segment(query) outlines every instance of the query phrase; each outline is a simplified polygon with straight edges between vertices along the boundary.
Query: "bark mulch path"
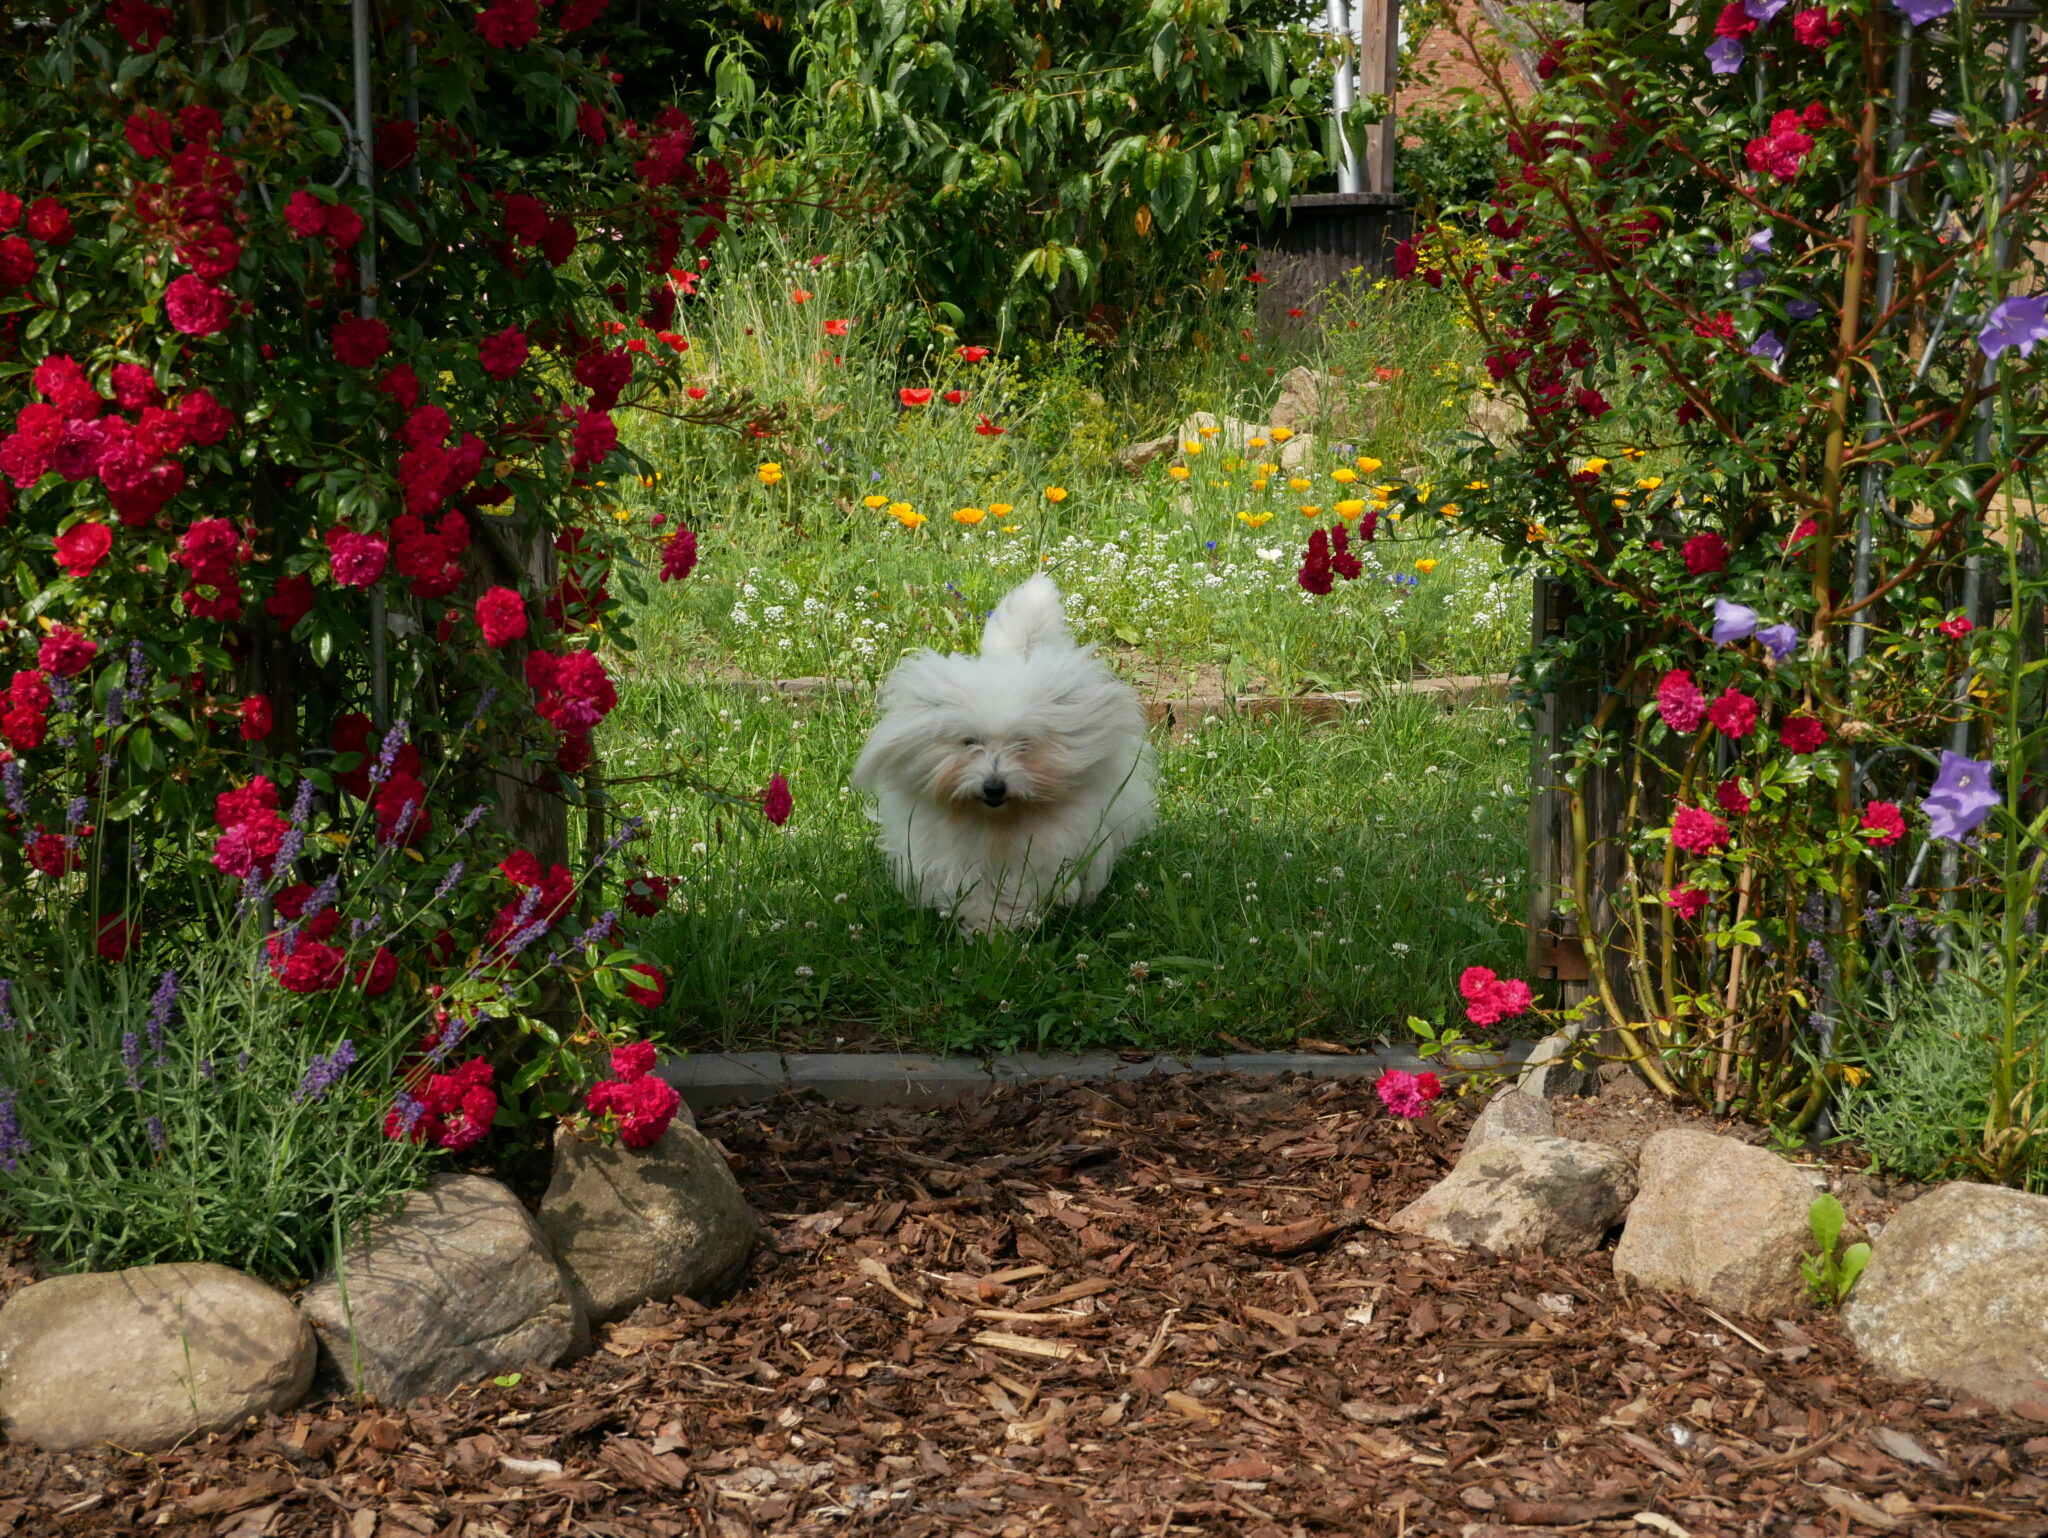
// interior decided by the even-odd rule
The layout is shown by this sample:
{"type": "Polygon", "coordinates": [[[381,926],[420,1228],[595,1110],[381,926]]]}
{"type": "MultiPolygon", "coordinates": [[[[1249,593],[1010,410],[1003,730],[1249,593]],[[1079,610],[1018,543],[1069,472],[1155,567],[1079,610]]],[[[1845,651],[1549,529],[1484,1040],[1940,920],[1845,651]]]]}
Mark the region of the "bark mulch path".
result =
{"type": "Polygon", "coordinates": [[[1208,1077],[1100,1086],[1039,1085],[940,1113],[858,1111],[795,1099],[707,1116],[770,1230],[746,1290],[722,1308],[656,1305],[605,1331],[582,1362],[405,1408],[323,1405],[165,1456],[49,1455],[0,1448],[0,1532],[32,1536],[165,1530],[228,1538],[466,1538],[553,1533],[618,1538],[874,1533],[911,1538],[1222,1535],[1598,1533],[2042,1538],[2048,1531],[2048,1427],[1879,1380],[1859,1368],[1830,1320],[1724,1320],[1688,1300],[1627,1293],[1603,1253],[1576,1261],[1489,1260],[1432,1248],[1377,1224],[1447,1167],[1468,1111],[1416,1128],[1389,1121],[1364,1084],[1254,1086],[1208,1077]]]}

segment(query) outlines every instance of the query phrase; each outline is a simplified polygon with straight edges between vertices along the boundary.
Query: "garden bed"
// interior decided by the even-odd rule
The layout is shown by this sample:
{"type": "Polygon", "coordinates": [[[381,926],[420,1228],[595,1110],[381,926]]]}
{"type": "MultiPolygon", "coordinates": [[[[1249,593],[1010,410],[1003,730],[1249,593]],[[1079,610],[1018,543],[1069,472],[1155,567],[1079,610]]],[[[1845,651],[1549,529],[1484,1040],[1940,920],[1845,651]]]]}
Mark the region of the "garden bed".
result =
{"type": "Polygon", "coordinates": [[[2048,1427],[1873,1377],[1826,1317],[1730,1322],[1693,1303],[1619,1288],[1607,1258],[1489,1262],[1386,1231],[1378,1222],[1431,1184],[1455,1155],[1466,1111],[1413,1127],[1385,1118],[1365,1083],[1279,1084],[1190,1076],[1094,1086],[1036,1085],[935,1114],[848,1109],[803,1099],[709,1113],[703,1125],[729,1149],[771,1235],[743,1293],[721,1308],[651,1306],[605,1332],[582,1362],[408,1408],[327,1406],[156,1458],[0,1452],[0,1532],[59,1534],[169,1528],[225,1535],[719,1534],[871,1531],[895,1534],[1488,1533],[1514,1529],[1681,1533],[2048,1534],[2048,1427]]]}

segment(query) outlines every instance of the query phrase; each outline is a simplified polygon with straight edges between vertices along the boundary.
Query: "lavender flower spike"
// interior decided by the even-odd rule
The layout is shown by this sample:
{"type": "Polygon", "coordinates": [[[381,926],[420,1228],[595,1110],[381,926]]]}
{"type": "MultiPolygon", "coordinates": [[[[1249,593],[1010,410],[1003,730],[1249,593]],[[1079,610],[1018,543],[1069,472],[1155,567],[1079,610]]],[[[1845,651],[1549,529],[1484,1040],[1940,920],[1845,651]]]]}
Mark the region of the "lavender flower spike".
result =
{"type": "Polygon", "coordinates": [[[2022,357],[2028,357],[2036,344],[2048,339],[2048,295],[2007,298],[1991,311],[1978,335],[1980,349],[1988,359],[1995,359],[2008,349],[2016,347],[2022,357]]]}
{"type": "Polygon", "coordinates": [[[1714,613],[1711,636],[1716,645],[1729,645],[1748,639],[1757,633],[1759,617],[1754,609],[1718,597],[1714,602],[1714,613]]]}
{"type": "Polygon", "coordinates": [[[30,1152],[30,1142],[21,1130],[16,1111],[17,1092],[10,1088],[0,1087],[0,1168],[11,1172],[17,1168],[19,1158],[30,1152]]]}
{"type": "Polygon", "coordinates": [[[19,760],[11,757],[4,763],[0,763],[0,791],[4,791],[7,807],[18,817],[26,818],[28,814],[23,785],[23,775],[19,760]]]}
{"type": "Polygon", "coordinates": [[[1792,625],[1782,622],[1758,629],[1756,639],[1761,643],[1776,662],[1783,662],[1789,659],[1797,649],[1798,640],[1797,633],[1792,625]]]}
{"type": "Polygon", "coordinates": [[[1745,45],[1737,38],[1721,38],[1708,45],[1705,51],[1705,57],[1713,73],[1722,76],[1733,74],[1741,67],[1745,56],[1745,45]]]}
{"type": "Polygon", "coordinates": [[[13,1010],[14,996],[14,984],[10,979],[0,978],[0,1031],[10,1031],[15,1027],[16,1021],[13,1010]]]}
{"type": "Polygon", "coordinates": [[[352,1040],[345,1038],[329,1056],[314,1055],[293,1098],[301,1102],[322,1100],[335,1087],[358,1058],[352,1040]]]}
{"type": "Polygon", "coordinates": [[[1944,749],[1936,779],[1920,806],[1929,815],[1931,837],[1959,842],[1978,827],[2003,798],[1994,786],[1995,763],[1975,759],[1944,749]]]}
{"type": "Polygon", "coordinates": [[[160,1116],[151,1115],[146,1124],[146,1130],[149,1141],[153,1150],[159,1153],[164,1152],[167,1146],[167,1134],[165,1126],[160,1116]]]}
{"type": "Polygon", "coordinates": [[[125,1032],[122,1038],[120,1053],[122,1061],[127,1072],[127,1082],[131,1089],[140,1088],[138,1073],[142,1058],[142,1047],[140,1039],[135,1032],[125,1032]]]}
{"type": "Polygon", "coordinates": [[[409,724],[402,718],[394,724],[383,740],[378,757],[372,768],[370,777],[373,784],[381,785],[390,778],[397,757],[406,740],[409,724]]]}
{"type": "Polygon", "coordinates": [[[153,994],[145,1025],[145,1034],[151,1050],[162,1061],[164,1040],[179,990],[178,981],[174,970],[167,969],[163,974],[153,994]]]}

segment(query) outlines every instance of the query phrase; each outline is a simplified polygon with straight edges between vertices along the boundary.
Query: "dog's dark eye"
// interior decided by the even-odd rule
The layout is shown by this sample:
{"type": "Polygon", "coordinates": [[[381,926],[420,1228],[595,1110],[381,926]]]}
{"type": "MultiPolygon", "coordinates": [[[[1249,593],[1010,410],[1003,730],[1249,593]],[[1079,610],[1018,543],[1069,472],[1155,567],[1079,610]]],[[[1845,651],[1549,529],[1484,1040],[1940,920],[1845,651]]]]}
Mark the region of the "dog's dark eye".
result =
{"type": "Polygon", "coordinates": [[[979,739],[970,737],[963,739],[962,745],[969,748],[978,747],[982,744],[979,739]]]}

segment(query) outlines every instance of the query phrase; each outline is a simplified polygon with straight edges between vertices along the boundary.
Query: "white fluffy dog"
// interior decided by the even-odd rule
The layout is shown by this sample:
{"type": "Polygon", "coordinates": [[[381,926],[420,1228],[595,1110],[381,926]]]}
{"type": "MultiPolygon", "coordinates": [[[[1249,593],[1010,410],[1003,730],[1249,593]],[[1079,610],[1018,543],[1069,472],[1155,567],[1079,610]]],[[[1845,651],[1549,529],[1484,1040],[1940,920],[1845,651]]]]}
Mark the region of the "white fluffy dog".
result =
{"type": "Polygon", "coordinates": [[[1082,904],[1099,895],[1121,850],[1151,827],[1155,814],[1154,765],[1140,699],[1090,649],[1074,644],[1055,583],[1040,573],[1007,594],[986,623],[979,656],[920,651],[899,664],[880,691],[882,714],[851,774],[854,787],[874,794],[880,844],[910,900],[951,913],[969,933],[1028,925],[1054,904],[1082,904]]]}

